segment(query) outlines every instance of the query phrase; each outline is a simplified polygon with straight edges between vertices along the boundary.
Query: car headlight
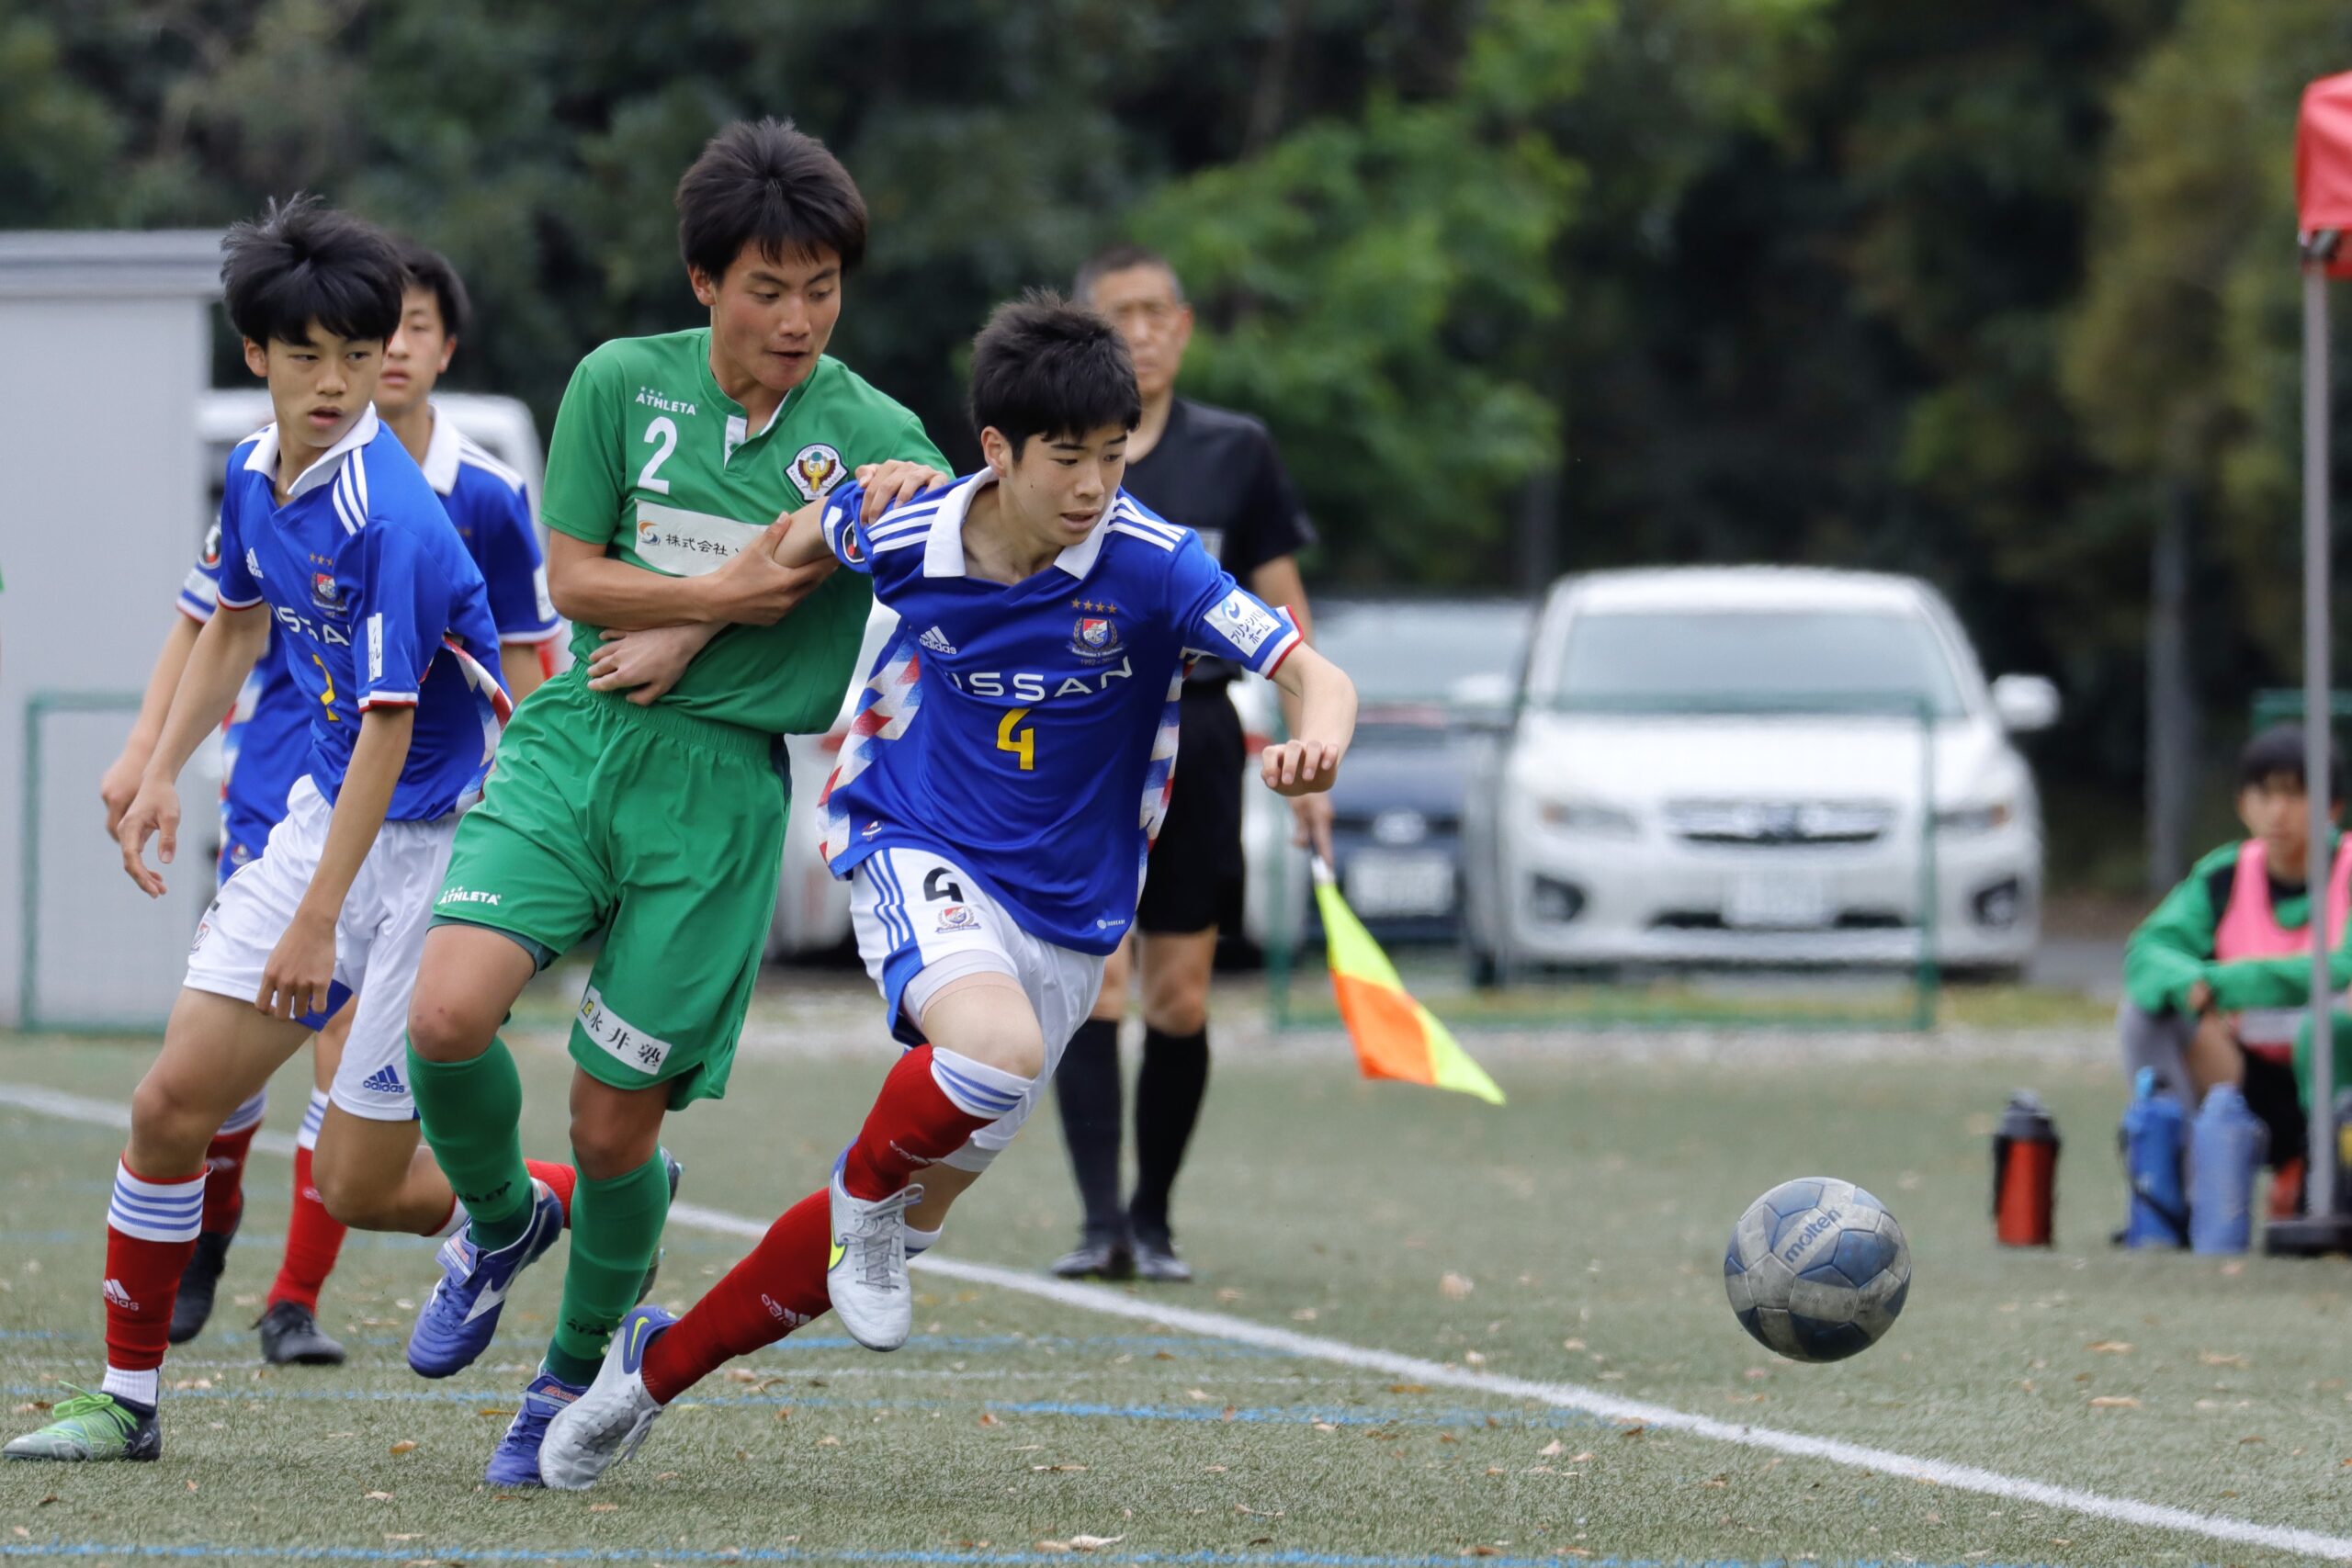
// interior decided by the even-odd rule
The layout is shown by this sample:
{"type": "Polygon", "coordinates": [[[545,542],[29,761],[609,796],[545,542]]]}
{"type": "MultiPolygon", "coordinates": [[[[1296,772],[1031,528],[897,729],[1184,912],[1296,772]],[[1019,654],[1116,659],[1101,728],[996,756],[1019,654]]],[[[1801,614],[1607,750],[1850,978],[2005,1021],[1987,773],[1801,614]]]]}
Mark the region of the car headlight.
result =
{"type": "Polygon", "coordinates": [[[1937,831],[1962,835],[1984,834],[2008,825],[2017,816],[2015,802],[2004,799],[1987,803],[1939,809],[1934,816],[1937,831]]]}
{"type": "Polygon", "coordinates": [[[1561,833],[1629,840],[1638,836],[1638,823],[1632,812],[1589,801],[1568,801],[1546,799],[1538,803],[1538,818],[1546,828],[1561,833]]]}

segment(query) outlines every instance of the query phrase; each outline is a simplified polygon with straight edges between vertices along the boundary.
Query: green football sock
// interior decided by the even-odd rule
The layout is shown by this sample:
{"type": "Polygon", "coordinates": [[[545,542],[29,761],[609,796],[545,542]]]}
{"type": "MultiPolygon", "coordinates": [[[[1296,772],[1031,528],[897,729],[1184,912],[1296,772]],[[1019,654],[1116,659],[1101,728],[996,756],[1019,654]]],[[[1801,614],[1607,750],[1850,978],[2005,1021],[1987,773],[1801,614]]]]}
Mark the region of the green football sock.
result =
{"type": "Polygon", "coordinates": [[[424,1137],[448,1182],[468,1211],[475,1241],[487,1249],[498,1249],[520,1239],[529,1228],[534,1190],[522,1151],[519,1126],[523,1098],[519,1076],[504,1042],[494,1037],[486,1052],[469,1061],[440,1064],[420,1056],[411,1043],[407,1055],[412,1086],[424,1137]]]}
{"type": "Polygon", "coordinates": [[[585,1383],[594,1379],[615,1327],[636,1302],[647,1270],[658,1252],[670,1200],[668,1168],[658,1153],[644,1165],[616,1179],[601,1182],[581,1175],[573,1195],[570,1253],[558,1325],[546,1360],[548,1370],[569,1383],[585,1383]]]}

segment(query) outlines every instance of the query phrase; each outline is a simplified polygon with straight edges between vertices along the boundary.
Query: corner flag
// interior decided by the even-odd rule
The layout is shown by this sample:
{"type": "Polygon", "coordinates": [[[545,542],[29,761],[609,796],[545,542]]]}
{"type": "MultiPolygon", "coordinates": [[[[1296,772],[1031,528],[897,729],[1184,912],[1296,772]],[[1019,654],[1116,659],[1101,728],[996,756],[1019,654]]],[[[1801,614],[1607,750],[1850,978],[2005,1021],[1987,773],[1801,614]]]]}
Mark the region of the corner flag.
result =
{"type": "Polygon", "coordinates": [[[1313,864],[1315,891],[1327,939],[1328,963],[1339,1010],[1350,1033],[1363,1077],[1418,1083],[1469,1093],[1495,1104],[1505,1103],[1502,1092],[1438,1019],[1406,992],[1392,964],[1343,899],[1329,866],[1317,856],[1313,864]]]}

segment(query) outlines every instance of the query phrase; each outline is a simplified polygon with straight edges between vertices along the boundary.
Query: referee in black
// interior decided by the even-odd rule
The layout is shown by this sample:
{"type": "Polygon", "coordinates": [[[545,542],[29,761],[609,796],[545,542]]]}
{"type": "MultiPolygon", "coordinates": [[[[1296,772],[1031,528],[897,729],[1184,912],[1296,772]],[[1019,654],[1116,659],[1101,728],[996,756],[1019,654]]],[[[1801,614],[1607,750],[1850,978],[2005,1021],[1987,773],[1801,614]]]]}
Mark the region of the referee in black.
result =
{"type": "MultiPolygon", "coordinates": [[[[1226,688],[1238,671],[1226,661],[1200,660],[1182,687],[1179,759],[1170,807],[1150,858],[1133,937],[1107,964],[1096,1010],[1068,1044],[1056,1076],[1062,1123],[1084,1210],[1081,1245],[1053,1265],[1057,1275],[1186,1281],[1193,1272],[1176,1252],[1169,1215],[1170,1197],[1204,1096],[1208,1073],[1207,1002],[1219,926],[1239,924],[1244,874],[1241,793],[1246,760],[1241,724],[1226,688]],[[1139,948],[1146,1038],[1136,1093],[1137,1184],[1121,1204],[1122,1086],[1118,1043],[1132,958],[1139,948]]],[[[1294,554],[1315,537],[1264,425],[1254,418],[1173,395],[1193,321],[1178,278],[1165,259],[1141,247],[1121,244],[1099,254],[1079,272],[1073,292],[1115,324],[1130,348],[1143,404],[1142,420],[1129,438],[1124,488],[1166,519],[1196,531],[1210,554],[1264,602],[1289,609],[1310,639],[1307,607],[1294,554]]],[[[1320,793],[1293,798],[1298,840],[1329,857],[1330,798],[1320,793]]]]}

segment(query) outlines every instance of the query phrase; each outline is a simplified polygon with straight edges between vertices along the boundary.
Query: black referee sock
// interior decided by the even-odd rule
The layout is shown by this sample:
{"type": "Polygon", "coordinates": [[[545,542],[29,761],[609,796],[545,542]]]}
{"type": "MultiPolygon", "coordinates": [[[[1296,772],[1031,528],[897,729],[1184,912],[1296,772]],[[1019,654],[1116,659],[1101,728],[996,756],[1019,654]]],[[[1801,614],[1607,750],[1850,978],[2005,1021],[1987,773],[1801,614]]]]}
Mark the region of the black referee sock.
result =
{"type": "Polygon", "coordinates": [[[1135,1100],[1139,1179],[1129,1206],[1129,1221],[1139,1236],[1164,1241],[1170,1233],[1169,1210],[1171,1190],[1197,1121],[1207,1085],[1209,1060],[1206,1027],[1189,1035],[1174,1035],[1148,1029],[1135,1100]]]}
{"type": "Polygon", "coordinates": [[[1111,1239],[1124,1235],[1125,1222],[1119,1201],[1122,1119],[1122,1090],[1117,1020],[1089,1019],[1080,1025],[1067,1045],[1054,1077],[1065,1140],[1084,1210],[1084,1230],[1089,1240],[1111,1239]]]}

